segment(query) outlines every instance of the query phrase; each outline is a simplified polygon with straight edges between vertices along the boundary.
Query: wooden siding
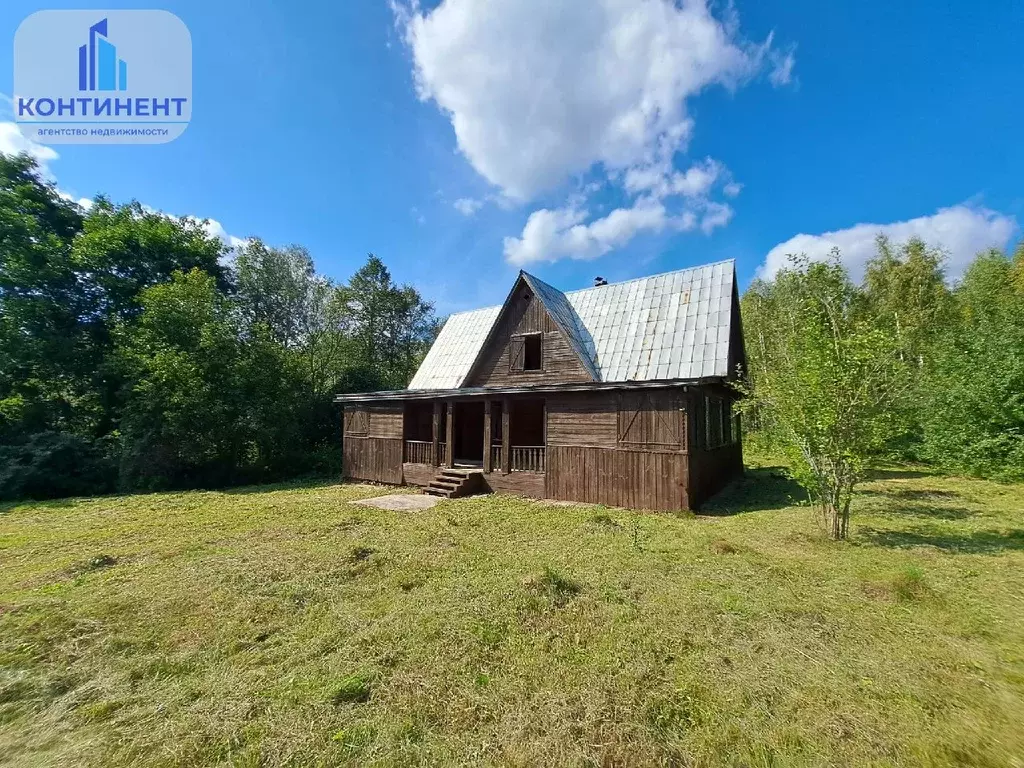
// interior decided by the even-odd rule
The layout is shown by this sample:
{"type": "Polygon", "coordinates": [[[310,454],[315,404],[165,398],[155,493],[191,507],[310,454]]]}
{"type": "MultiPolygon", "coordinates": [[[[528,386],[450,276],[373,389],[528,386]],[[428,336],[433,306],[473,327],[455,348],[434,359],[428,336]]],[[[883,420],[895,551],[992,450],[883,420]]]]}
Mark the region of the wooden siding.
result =
{"type": "Polygon", "coordinates": [[[392,404],[346,407],[344,413],[344,430],[346,437],[352,435],[372,437],[400,439],[403,437],[404,407],[402,403],[392,404]]]}
{"type": "Polygon", "coordinates": [[[346,435],[344,440],[343,459],[343,476],[347,478],[394,484],[401,484],[403,480],[402,462],[403,440],[398,439],[371,437],[358,437],[346,435]]]}
{"type": "MultiPolygon", "coordinates": [[[[525,282],[520,282],[513,294],[509,305],[496,322],[496,331],[482,351],[481,356],[467,380],[466,386],[506,386],[510,385],[593,381],[592,377],[583,365],[560,329],[549,316],[540,300],[534,297],[525,302],[524,295],[530,291],[525,282]],[[533,333],[542,333],[542,367],[540,371],[512,370],[512,356],[513,336],[533,333]]],[[[519,362],[522,358],[522,343],[517,341],[516,346],[519,362]]]]}
{"type": "Polygon", "coordinates": [[[403,466],[404,483],[419,486],[424,486],[428,485],[430,481],[434,479],[441,468],[428,465],[410,463],[406,462],[403,466]]]}
{"type": "Polygon", "coordinates": [[[547,495],[556,499],[660,510],[676,510],[688,508],[689,465],[686,453],[688,421],[685,411],[691,398],[679,390],[667,389],[641,393],[586,393],[561,395],[547,399],[547,495]]]}
{"type": "Polygon", "coordinates": [[[583,393],[576,395],[564,395],[547,398],[547,445],[575,446],[616,447],[617,438],[617,402],[614,393],[583,393]]]}
{"type": "Polygon", "coordinates": [[[742,443],[737,443],[710,450],[695,451],[691,457],[691,469],[690,484],[694,509],[698,507],[720,491],[734,479],[743,474],[742,443]]]}
{"type": "Polygon", "coordinates": [[[489,490],[499,493],[507,493],[525,496],[532,498],[543,498],[547,497],[545,478],[544,474],[524,472],[514,472],[507,474],[494,472],[483,475],[484,481],[489,490]]]}
{"type": "Polygon", "coordinates": [[[403,439],[403,404],[382,404],[345,409],[344,418],[343,455],[343,477],[385,483],[399,484],[403,482],[402,465],[404,444],[403,439]]]}
{"type": "Polygon", "coordinates": [[[548,446],[548,470],[546,491],[551,498],[632,508],[670,511],[686,509],[690,506],[687,491],[688,475],[688,456],[681,453],[655,453],[633,450],[564,446],[548,446]]]}

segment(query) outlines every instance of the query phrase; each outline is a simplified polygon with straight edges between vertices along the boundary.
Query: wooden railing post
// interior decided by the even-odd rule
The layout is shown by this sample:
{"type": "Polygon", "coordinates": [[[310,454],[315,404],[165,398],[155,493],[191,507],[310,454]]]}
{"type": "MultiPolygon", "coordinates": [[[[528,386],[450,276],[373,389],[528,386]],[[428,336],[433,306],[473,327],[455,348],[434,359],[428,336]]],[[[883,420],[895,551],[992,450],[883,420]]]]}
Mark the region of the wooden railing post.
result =
{"type": "Polygon", "coordinates": [[[454,466],[454,401],[447,401],[447,408],[446,431],[446,453],[444,465],[450,468],[454,466]]]}
{"type": "Polygon", "coordinates": [[[492,470],[491,447],[491,421],[492,417],[491,402],[488,398],[484,400],[483,444],[483,471],[489,474],[492,470]]]}
{"type": "Polygon", "coordinates": [[[440,409],[441,405],[439,401],[433,401],[432,432],[431,453],[430,457],[431,465],[435,467],[439,466],[440,461],[439,450],[440,414],[440,409]]]}
{"type": "Polygon", "coordinates": [[[511,400],[507,396],[502,402],[502,451],[501,455],[502,461],[502,471],[506,474],[511,473],[511,452],[510,429],[510,412],[511,400]]]}

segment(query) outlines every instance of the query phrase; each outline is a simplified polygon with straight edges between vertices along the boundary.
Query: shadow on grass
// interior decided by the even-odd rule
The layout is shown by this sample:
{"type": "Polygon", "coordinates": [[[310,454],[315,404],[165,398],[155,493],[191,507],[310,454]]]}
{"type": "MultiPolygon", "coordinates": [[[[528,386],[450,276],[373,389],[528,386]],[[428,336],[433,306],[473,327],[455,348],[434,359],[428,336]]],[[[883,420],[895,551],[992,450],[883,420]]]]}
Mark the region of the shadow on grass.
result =
{"type": "Polygon", "coordinates": [[[932,470],[925,467],[906,468],[902,467],[889,467],[891,468],[871,470],[865,479],[869,481],[916,479],[936,476],[940,474],[937,470],[932,470]]]}
{"type": "Polygon", "coordinates": [[[994,530],[983,530],[959,534],[934,526],[922,526],[909,530],[889,530],[870,528],[858,528],[857,538],[870,545],[897,548],[932,547],[954,553],[991,554],[1006,551],[1015,551],[1024,550],[1024,529],[994,530]]]}
{"type": "Polygon", "coordinates": [[[785,508],[806,502],[808,496],[798,483],[788,476],[782,466],[748,468],[743,476],[729,485],[701,507],[699,514],[710,516],[725,516],[751,512],[785,508]]]}
{"type": "Polygon", "coordinates": [[[210,492],[221,493],[231,495],[246,495],[277,491],[308,489],[346,484],[340,477],[333,477],[317,476],[277,482],[273,483],[243,485],[239,486],[205,489],[210,492]]]}

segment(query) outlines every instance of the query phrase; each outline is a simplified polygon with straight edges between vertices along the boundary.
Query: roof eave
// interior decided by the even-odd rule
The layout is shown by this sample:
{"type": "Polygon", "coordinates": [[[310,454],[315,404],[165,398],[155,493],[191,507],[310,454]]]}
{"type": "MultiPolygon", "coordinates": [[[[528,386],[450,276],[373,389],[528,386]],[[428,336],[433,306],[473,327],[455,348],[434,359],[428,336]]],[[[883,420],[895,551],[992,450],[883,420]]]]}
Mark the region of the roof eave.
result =
{"type": "Polygon", "coordinates": [[[335,396],[334,402],[342,404],[368,402],[467,398],[521,394],[554,394],[566,392],[583,392],[665,388],[695,386],[729,381],[727,376],[709,376],[696,378],[634,381],[590,382],[578,382],[558,384],[543,384],[502,387],[478,387],[425,390],[395,390],[364,393],[340,394],[335,396]]]}

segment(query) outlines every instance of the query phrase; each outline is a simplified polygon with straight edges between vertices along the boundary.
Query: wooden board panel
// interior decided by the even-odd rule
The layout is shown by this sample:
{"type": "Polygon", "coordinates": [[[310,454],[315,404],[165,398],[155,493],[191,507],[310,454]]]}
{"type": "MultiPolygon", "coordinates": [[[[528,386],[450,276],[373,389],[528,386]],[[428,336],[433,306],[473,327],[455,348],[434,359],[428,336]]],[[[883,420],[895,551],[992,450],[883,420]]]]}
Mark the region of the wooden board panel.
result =
{"type": "Polygon", "coordinates": [[[346,435],[344,440],[343,455],[343,477],[384,483],[399,484],[403,482],[402,462],[403,454],[403,440],[397,439],[366,437],[357,437],[346,435]]]}
{"type": "Polygon", "coordinates": [[[422,486],[428,485],[430,481],[434,479],[440,468],[434,467],[424,464],[407,463],[403,463],[403,470],[404,482],[411,485],[422,486]]]}
{"type": "Polygon", "coordinates": [[[689,501],[687,492],[688,470],[688,456],[680,453],[655,453],[632,450],[566,446],[549,446],[547,454],[548,470],[547,494],[552,498],[627,507],[668,511],[686,509],[689,501]]]}
{"type": "Polygon", "coordinates": [[[701,449],[692,453],[692,458],[690,482],[695,509],[720,491],[734,479],[743,474],[742,444],[738,442],[710,450],[701,449]]]}
{"type": "Polygon", "coordinates": [[[369,437],[402,439],[403,435],[403,404],[369,405],[369,428],[367,433],[369,437]]]}
{"type": "Polygon", "coordinates": [[[545,475],[540,473],[514,472],[507,474],[494,472],[482,475],[484,482],[489,490],[499,493],[508,493],[521,495],[533,498],[546,498],[546,492],[545,475]]]}
{"type": "Polygon", "coordinates": [[[616,397],[613,393],[581,394],[575,395],[566,395],[547,398],[547,445],[611,447],[616,445],[617,410],[616,397]]]}

